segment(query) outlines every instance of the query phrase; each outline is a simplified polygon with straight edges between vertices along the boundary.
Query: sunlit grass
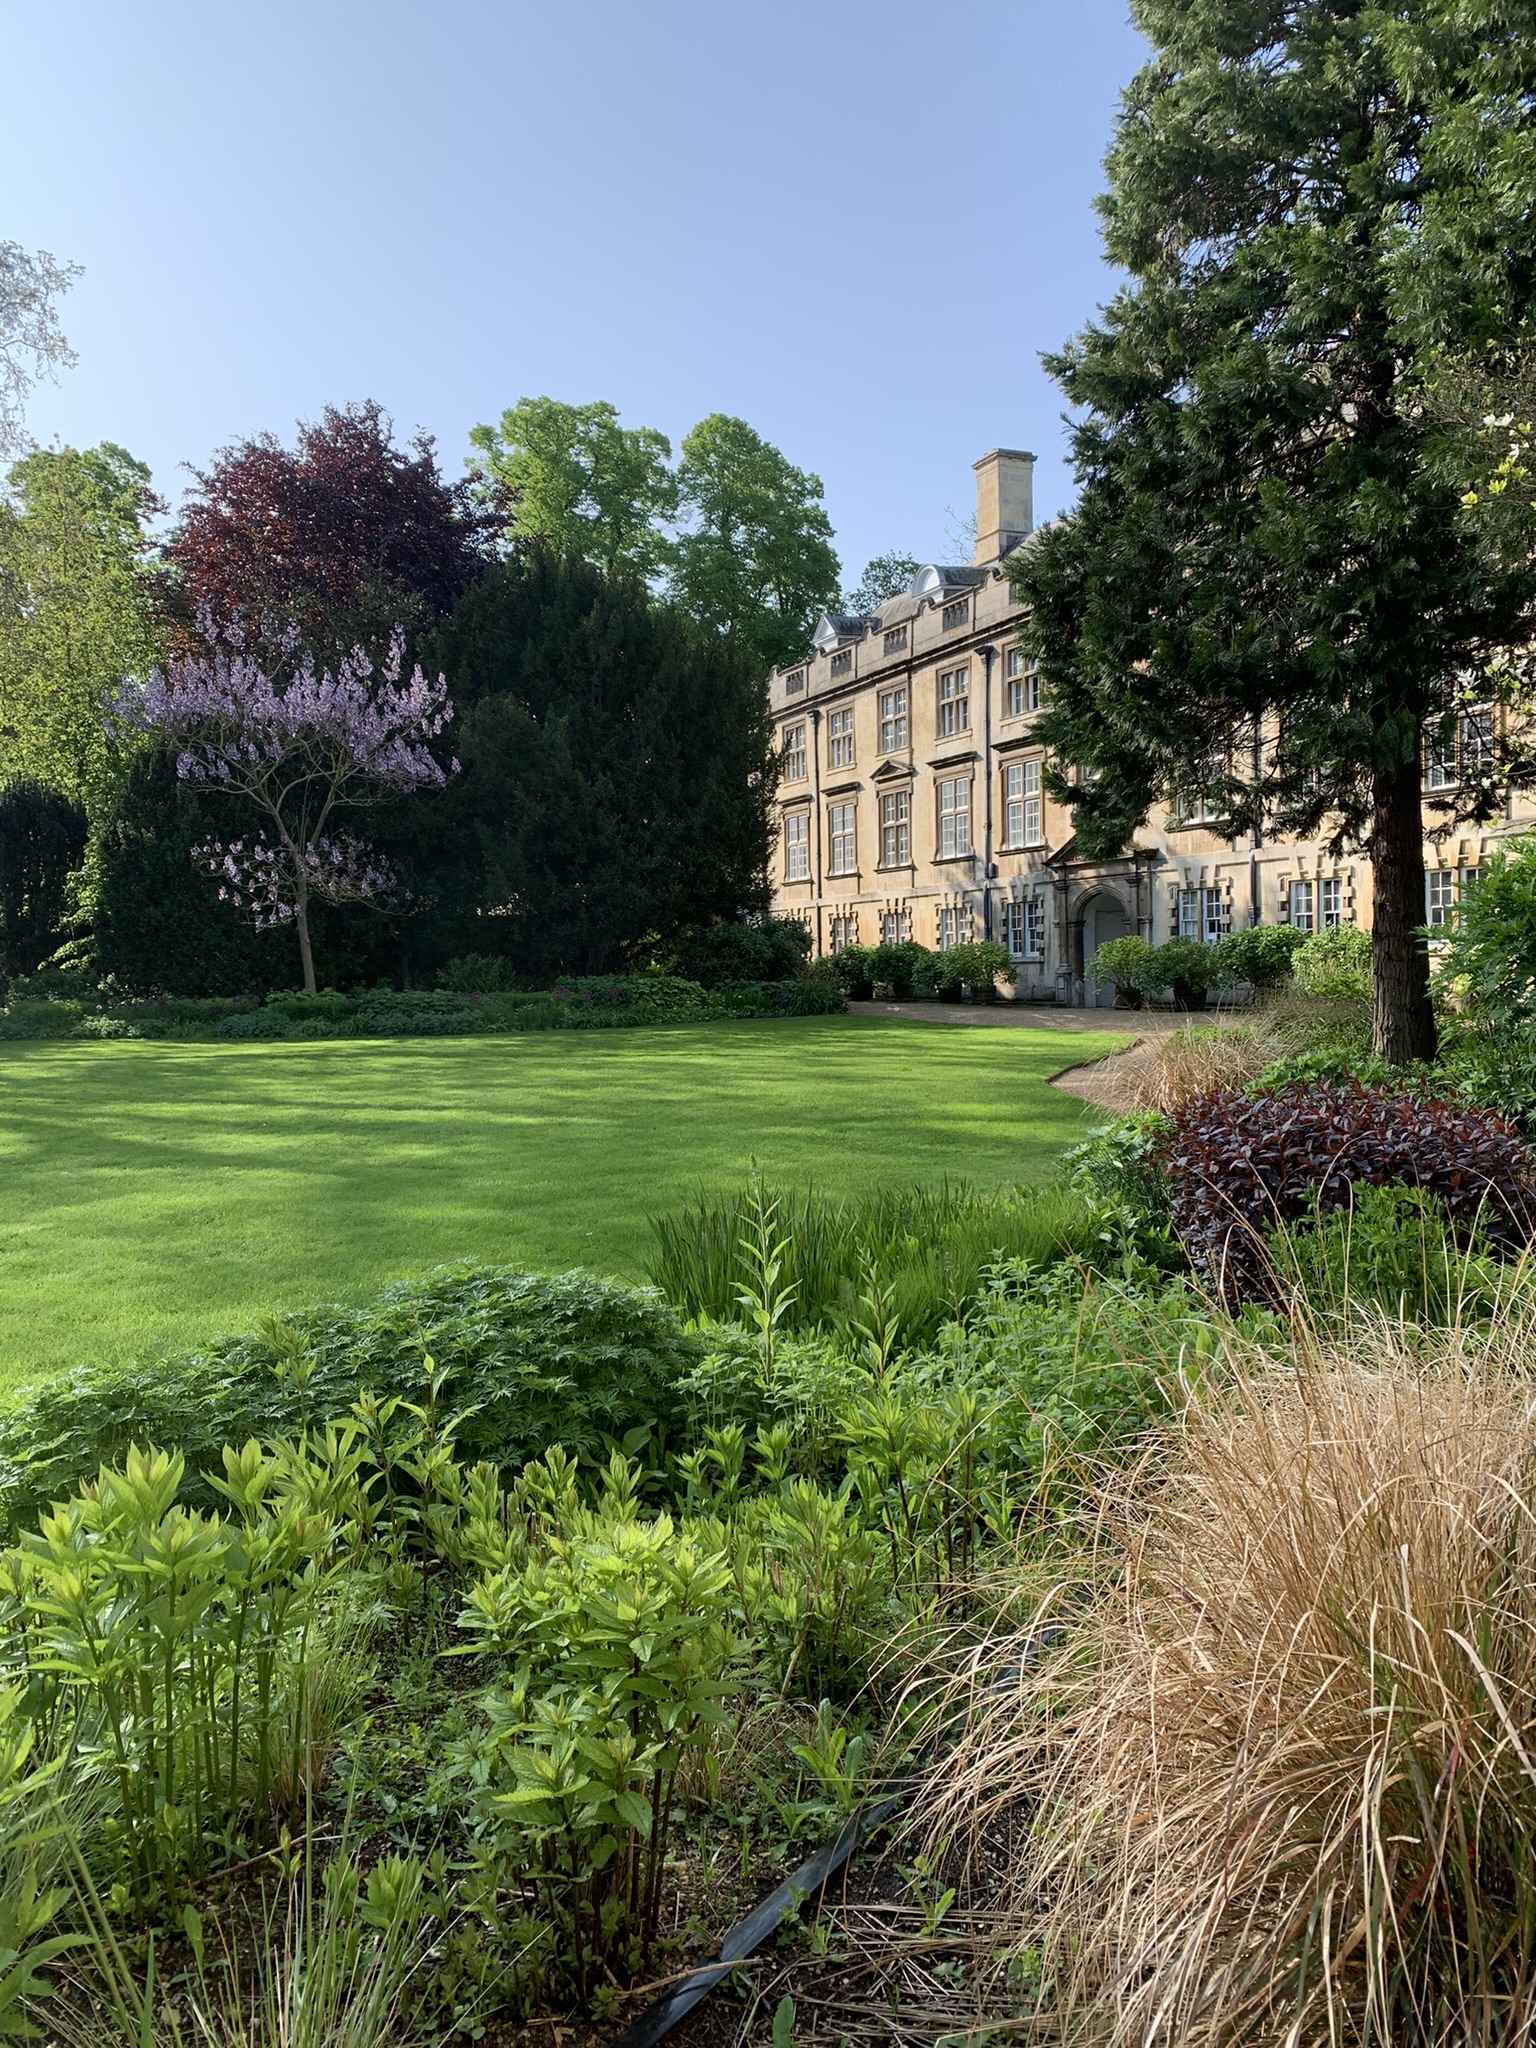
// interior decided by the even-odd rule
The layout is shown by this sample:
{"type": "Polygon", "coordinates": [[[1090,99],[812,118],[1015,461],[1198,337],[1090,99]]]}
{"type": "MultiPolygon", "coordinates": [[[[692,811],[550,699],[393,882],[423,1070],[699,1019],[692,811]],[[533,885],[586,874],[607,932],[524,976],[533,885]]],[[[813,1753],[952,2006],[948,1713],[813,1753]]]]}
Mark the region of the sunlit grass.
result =
{"type": "Polygon", "coordinates": [[[91,1357],[124,1356],[249,1324],[266,1308],[358,1296],[384,1282],[462,1255],[639,1278],[650,1243],[649,1218],[699,1191],[740,1185],[754,1157],[771,1181],[851,1194],[876,1187],[964,1179],[984,1188],[1042,1176],[1095,1113],[1047,1084],[1052,1074],[1127,1041],[1023,1028],[980,1030],[895,1020],[816,1018],[584,1035],[299,1044],[72,1043],[6,1046],[0,1053],[0,1385],[91,1357]]]}

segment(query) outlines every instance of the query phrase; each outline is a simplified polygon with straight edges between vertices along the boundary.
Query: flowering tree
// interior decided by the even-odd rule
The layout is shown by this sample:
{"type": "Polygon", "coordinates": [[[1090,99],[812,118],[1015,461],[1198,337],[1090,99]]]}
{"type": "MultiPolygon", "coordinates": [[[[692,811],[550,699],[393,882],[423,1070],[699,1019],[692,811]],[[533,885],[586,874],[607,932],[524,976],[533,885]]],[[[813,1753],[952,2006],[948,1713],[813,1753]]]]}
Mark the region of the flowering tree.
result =
{"type": "Polygon", "coordinates": [[[430,683],[418,666],[402,685],[404,642],[398,628],[379,670],[359,647],[332,670],[319,668],[293,630],[250,648],[239,625],[220,632],[204,617],[206,649],[176,657],[141,685],[124,681],[108,708],[109,733],[144,733],[176,744],[178,776],[246,797],[268,821],[255,834],[193,848],[194,856],[221,878],[220,896],[246,912],[259,929],[292,920],[297,930],[306,991],[316,990],[308,916],[312,898],[335,902],[383,899],[394,885],[387,863],[362,840],[332,826],[335,812],[380,796],[443,786],[448,776],[428,746],[454,717],[443,676],[430,683]]]}

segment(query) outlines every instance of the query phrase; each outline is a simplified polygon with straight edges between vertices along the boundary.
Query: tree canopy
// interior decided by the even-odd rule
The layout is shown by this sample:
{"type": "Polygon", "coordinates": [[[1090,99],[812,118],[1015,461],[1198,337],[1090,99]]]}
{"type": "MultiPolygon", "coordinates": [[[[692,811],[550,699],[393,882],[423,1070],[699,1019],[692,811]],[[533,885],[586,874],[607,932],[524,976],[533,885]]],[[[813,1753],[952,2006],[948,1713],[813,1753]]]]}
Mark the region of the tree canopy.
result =
{"type": "Polygon", "coordinates": [[[81,273],[78,265],[61,263],[46,251],[29,252],[13,240],[0,240],[0,459],[21,454],[29,443],[25,428],[25,402],[34,383],[75,362],[75,357],[60,327],[55,303],[81,273]]]}
{"type": "Polygon", "coordinates": [[[877,610],[880,605],[906,589],[921,566],[915,558],[893,551],[874,557],[868,562],[858,583],[842,597],[842,610],[846,615],[859,616],[877,610]]]}
{"type": "Polygon", "coordinates": [[[508,532],[514,539],[543,541],[559,553],[574,552],[612,574],[625,569],[652,577],[667,560],[668,544],[662,525],[677,509],[677,484],[670,467],[672,448],[667,437],[654,429],[622,427],[615,407],[604,400],[578,405],[543,397],[525,398],[503,412],[499,426],[480,425],[471,430],[470,443],[480,451],[486,476],[505,493],[508,532]]]}
{"type": "Polygon", "coordinates": [[[0,779],[32,778],[94,808],[111,763],[101,717],[103,700],[125,675],[146,676],[160,645],[144,522],[158,507],[147,468],[114,443],[91,449],[35,449],[9,470],[10,502],[0,500],[0,779]]]}
{"type": "Polygon", "coordinates": [[[485,567],[506,514],[503,505],[477,503],[468,483],[448,484],[441,477],[430,437],[419,436],[404,451],[394,443],[392,424],[376,401],[325,409],[319,422],[301,425],[292,450],[268,432],[229,446],[195,480],[164,553],[174,608],[187,627],[206,609],[221,628],[239,619],[293,624],[322,661],[339,662],[354,645],[382,646],[398,623],[411,635],[440,621],[485,567]]]}
{"type": "MultiPolygon", "coordinates": [[[[1195,785],[1221,794],[1234,834],[1272,827],[1364,847],[1373,860],[1377,1047],[1394,1060],[1428,1055],[1435,1044],[1423,937],[1422,756],[1426,730],[1443,736],[1499,686],[1489,666],[1536,625],[1536,579],[1529,561],[1500,564],[1467,518],[1425,385],[1442,354],[1511,331],[1532,314],[1529,208],[1502,252],[1458,268],[1446,251],[1484,241],[1471,182],[1490,127],[1514,126],[1529,153],[1529,101],[1511,118],[1507,92],[1514,8],[1494,0],[1200,0],[1137,0],[1133,12],[1154,53],[1125,95],[1100,207],[1107,255],[1131,277],[1096,323],[1046,362],[1074,409],[1078,507],[1020,549],[1014,571],[1047,690],[1044,736],[1085,854],[1118,851],[1150,810],[1195,785]]],[[[1471,816],[1492,814],[1497,781],[1531,775],[1517,729],[1495,719],[1456,800],[1471,816]]]]}

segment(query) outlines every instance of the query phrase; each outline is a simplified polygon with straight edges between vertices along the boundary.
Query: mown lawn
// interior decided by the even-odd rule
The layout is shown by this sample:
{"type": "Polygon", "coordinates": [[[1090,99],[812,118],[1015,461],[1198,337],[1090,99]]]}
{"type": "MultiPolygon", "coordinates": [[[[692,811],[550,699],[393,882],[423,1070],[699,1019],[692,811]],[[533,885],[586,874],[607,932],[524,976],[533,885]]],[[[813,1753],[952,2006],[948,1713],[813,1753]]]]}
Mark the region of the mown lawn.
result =
{"type": "Polygon", "coordinates": [[[902,1020],[819,1018],[688,1027],[478,1039],[227,1045],[124,1042],[0,1046],[0,1386],[82,1360],[192,1342],[281,1306],[356,1297],[389,1280],[465,1255],[559,1271],[578,1264],[615,1276],[639,1277],[649,1248],[649,1217],[696,1191],[739,1183],[754,1156],[767,1176],[841,1192],[950,1177],[988,1186],[1041,1176],[1092,1117],[1077,1099],[1047,1086],[1050,1076],[1127,1040],[1023,1028],[969,1029],[902,1020]]]}

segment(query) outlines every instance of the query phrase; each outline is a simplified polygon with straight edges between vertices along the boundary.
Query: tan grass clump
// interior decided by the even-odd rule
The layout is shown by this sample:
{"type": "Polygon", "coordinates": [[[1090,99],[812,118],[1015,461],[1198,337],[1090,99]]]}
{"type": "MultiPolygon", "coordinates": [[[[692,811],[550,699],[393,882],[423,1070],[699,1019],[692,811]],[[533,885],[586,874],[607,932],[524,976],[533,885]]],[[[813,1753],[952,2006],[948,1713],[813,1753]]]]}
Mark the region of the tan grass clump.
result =
{"type": "Polygon", "coordinates": [[[968,1728],[924,1818],[936,1837],[976,1840],[1006,1813],[1017,1831],[1012,1902],[1020,1954],[1039,1979],[1039,2021],[1052,2037],[1107,2044],[1516,2043],[1536,2035],[1536,1387],[1523,1375],[1536,1325],[1510,1320],[1489,1344],[1448,1335],[1435,1353],[1383,1322],[1291,1371],[1250,1359],[1221,1393],[1206,1396],[1128,1482],[1105,1518],[1100,1577],[1083,1608],[1060,1607],[1064,1636],[1043,1661],[978,1659],[968,1728]]]}
{"type": "Polygon", "coordinates": [[[1190,1026],[1150,1039],[1135,1069],[1132,1103],[1135,1107],[1171,1113],[1188,1100],[1222,1090],[1245,1087],[1257,1079],[1264,1069],[1293,1049],[1286,1037],[1265,1019],[1239,1025],[1190,1026]]]}

